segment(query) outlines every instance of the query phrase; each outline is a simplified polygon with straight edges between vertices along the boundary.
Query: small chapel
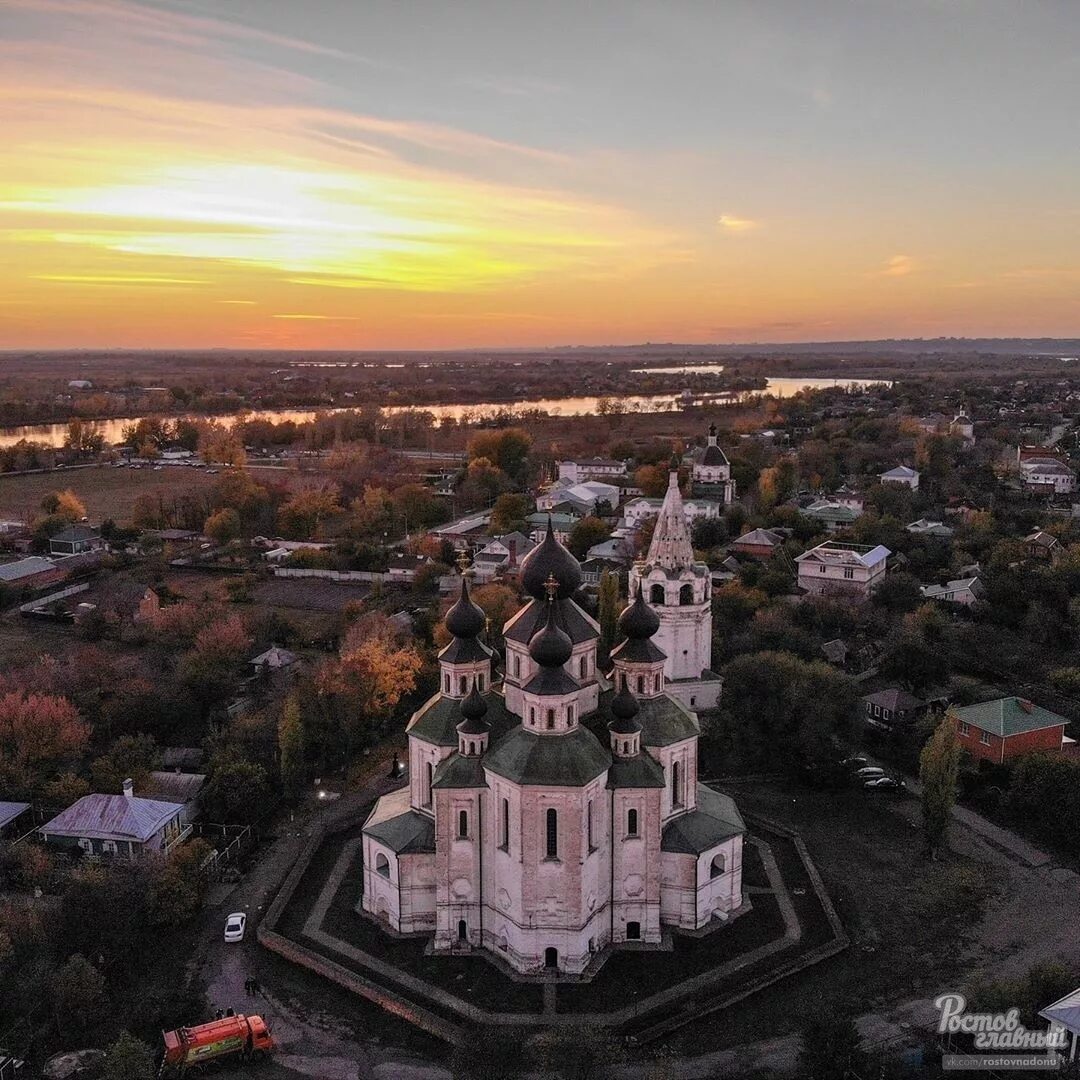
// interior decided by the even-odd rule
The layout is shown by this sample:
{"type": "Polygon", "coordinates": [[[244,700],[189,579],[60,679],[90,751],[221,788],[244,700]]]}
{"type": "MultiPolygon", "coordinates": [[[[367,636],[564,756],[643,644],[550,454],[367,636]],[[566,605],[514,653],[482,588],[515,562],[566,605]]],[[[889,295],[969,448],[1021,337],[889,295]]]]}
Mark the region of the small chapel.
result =
{"type": "Polygon", "coordinates": [[[674,460],[669,485],[646,558],[630,574],[630,601],[617,620],[622,641],[611,651],[611,671],[598,669],[599,625],[575,600],[582,579],[579,564],[548,527],[546,538],[522,562],[520,580],[529,600],[503,627],[503,660],[484,642],[485,614],[470,597],[467,577],[444,622],[453,639],[439,652],[440,688],[409,720],[408,785],[380,798],[363,826],[363,911],[395,934],[432,934],[435,952],[486,951],[518,973],[579,976],[598,966],[606,950],[628,942],[658,945],[666,931],[698,931],[721,926],[744,908],[742,880],[743,821],[732,799],[698,783],[699,723],[692,704],[708,708],[719,698],[719,679],[709,671],[711,643],[710,579],[706,568],[694,561],[674,460]]]}

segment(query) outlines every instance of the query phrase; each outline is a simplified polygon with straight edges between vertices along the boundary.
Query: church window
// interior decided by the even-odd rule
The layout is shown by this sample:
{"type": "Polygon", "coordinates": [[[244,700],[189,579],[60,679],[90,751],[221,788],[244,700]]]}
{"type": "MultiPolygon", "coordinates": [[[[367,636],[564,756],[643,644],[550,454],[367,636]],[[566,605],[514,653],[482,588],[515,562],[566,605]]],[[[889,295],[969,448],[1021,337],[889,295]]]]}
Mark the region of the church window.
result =
{"type": "Polygon", "coordinates": [[[595,850],[593,823],[593,803],[591,799],[587,804],[587,847],[590,852],[595,850]]]}
{"type": "Polygon", "coordinates": [[[568,705],[567,710],[567,721],[569,727],[574,725],[574,705],[568,705]]]}
{"type": "Polygon", "coordinates": [[[726,867],[726,863],[724,854],[720,853],[712,860],[710,876],[714,878],[724,873],[726,867]]]}
{"type": "Polygon", "coordinates": [[[683,803],[681,787],[681,763],[677,760],[672,762],[671,769],[671,799],[673,807],[681,807],[683,803]]]}
{"type": "Polygon", "coordinates": [[[521,673],[521,656],[516,654],[514,656],[514,665],[513,663],[515,677],[520,677],[521,673]]]}
{"type": "Polygon", "coordinates": [[[547,709],[546,726],[548,730],[554,729],[555,725],[555,713],[554,709],[547,709]]]}
{"type": "Polygon", "coordinates": [[[588,671],[588,661],[586,656],[581,656],[579,663],[579,674],[581,678],[587,677],[588,671]]]}
{"type": "Polygon", "coordinates": [[[627,835],[635,838],[638,834],[638,812],[636,808],[630,808],[627,813],[627,835]]]}
{"type": "Polygon", "coordinates": [[[482,692],[484,691],[484,675],[481,673],[477,673],[477,686],[479,691],[482,692]]]}
{"type": "Polygon", "coordinates": [[[390,877],[390,866],[389,861],[386,855],[380,852],[376,855],[375,866],[376,872],[382,876],[388,878],[390,877]]]}
{"type": "Polygon", "coordinates": [[[650,603],[655,604],[664,604],[664,586],[658,583],[651,586],[650,593],[650,603]]]}
{"type": "Polygon", "coordinates": [[[460,810],[458,818],[458,837],[464,839],[468,837],[468,815],[466,810],[460,810]]]}
{"type": "Polygon", "coordinates": [[[693,586],[688,583],[681,587],[679,595],[679,604],[685,606],[693,603],[693,586]]]}
{"type": "Polygon", "coordinates": [[[626,936],[627,940],[640,940],[640,922],[636,921],[628,921],[626,925],[626,936]]]}
{"type": "Polygon", "coordinates": [[[451,689],[451,678],[449,674],[445,674],[444,679],[444,692],[449,694],[451,689]]]}
{"type": "Polygon", "coordinates": [[[425,771],[426,781],[424,796],[424,805],[430,806],[432,802],[433,766],[431,762],[427,762],[425,771]]]}
{"type": "Polygon", "coordinates": [[[466,676],[461,676],[459,680],[459,691],[463,696],[466,692],[467,688],[467,680],[466,676]]]}
{"type": "Polygon", "coordinates": [[[458,937],[460,941],[467,941],[468,937],[468,931],[467,922],[461,919],[458,923],[458,937]]]}
{"type": "Polygon", "coordinates": [[[628,689],[628,676],[624,671],[621,675],[621,688],[624,690],[628,689]]]}
{"type": "Polygon", "coordinates": [[[534,706],[530,706],[529,711],[529,718],[530,726],[535,726],[536,718],[536,711],[534,706]]]}
{"type": "Polygon", "coordinates": [[[644,693],[644,685],[645,687],[644,676],[639,675],[637,679],[637,690],[639,694],[644,693]]]}
{"type": "Polygon", "coordinates": [[[500,832],[500,847],[504,850],[509,850],[509,831],[510,827],[509,814],[509,804],[508,799],[504,798],[501,801],[500,832]]]}
{"type": "Polygon", "coordinates": [[[661,689],[661,675],[657,673],[654,679],[654,691],[658,693],[661,689]]]}
{"type": "Polygon", "coordinates": [[[557,811],[553,808],[549,808],[546,812],[546,857],[549,859],[558,859],[558,828],[557,811]]]}

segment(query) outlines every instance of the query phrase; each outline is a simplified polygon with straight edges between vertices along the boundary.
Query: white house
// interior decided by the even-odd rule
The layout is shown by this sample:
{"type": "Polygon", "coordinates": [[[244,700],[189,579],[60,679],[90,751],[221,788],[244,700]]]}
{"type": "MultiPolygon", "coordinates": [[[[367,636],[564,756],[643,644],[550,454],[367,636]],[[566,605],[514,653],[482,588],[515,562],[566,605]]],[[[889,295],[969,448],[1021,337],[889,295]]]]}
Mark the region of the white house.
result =
{"type": "Polygon", "coordinates": [[[537,497],[536,506],[539,511],[548,510],[563,504],[569,505],[576,512],[584,516],[594,514],[598,504],[607,503],[613,511],[618,508],[620,497],[619,488],[615,485],[598,481],[587,481],[576,483],[571,483],[561,480],[555,482],[549,489],[537,497]]]}
{"type": "Polygon", "coordinates": [[[920,475],[918,471],[910,467],[901,465],[879,475],[879,482],[883,484],[895,484],[909,487],[913,491],[918,489],[920,475]]]}
{"type": "Polygon", "coordinates": [[[407,785],[379,799],[363,827],[363,912],[394,933],[428,933],[435,955],[487,951],[518,972],[580,975],[608,949],[640,943],[659,945],[669,931],[697,932],[722,926],[743,909],[742,854],[745,828],[734,801],[698,783],[697,747],[700,730],[695,713],[666,692],[665,655],[652,641],[660,620],[640,592],[619,618],[624,642],[612,652],[613,669],[607,679],[597,670],[598,625],[573,599],[581,581],[581,567],[550,531],[522,563],[521,580],[530,600],[502,628],[506,647],[503,681],[492,683],[497,655],[482,640],[485,614],[469,597],[467,580],[445,623],[453,638],[439,654],[440,690],[408,722],[409,768],[407,785]]]}
{"type": "Polygon", "coordinates": [[[926,585],[921,587],[921,591],[924,598],[930,600],[937,600],[946,603],[964,606],[970,606],[977,602],[983,595],[983,585],[978,576],[960,579],[952,580],[943,585],[926,585]]]}
{"type": "MultiPolygon", "coordinates": [[[[644,520],[658,515],[664,503],[663,499],[642,496],[631,500],[624,505],[622,512],[622,519],[629,528],[637,529],[644,520]]],[[[714,519],[722,515],[722,504],[716,500],[705,498],[688,498],[683,500],[683,510],[686,521],[690,524],[699,519],[714,519]]]]}
{"type": "Polygon", "coordinates": [[[1067,494],[1076,490],[1076,473],[1060,461],[1051,457],[1035,457],[1025,459],[1020,462],[1021,477],[1024,484],[1030,488],[1044,493],[1067,494]]]}
{"type": "Polygon", "coordinates": [[[943,538],[951,538],[954,534],[954,530],[950,527],[939,521],[922,518],[906,525],[906,531],[915,535],[925,535],[943,538]]]}
{"type": "Polygon", "coordinates": [[[611,481],[616,483],[626,475],[626,462],[598,457],[589,457],[576,459],[564,459],[557,462],[558,476],[575,484],[591,480],[611,481]]]}
{"type": "Polygon", "coordinates": [[[795,558],[798,565],[798,585],[809,593],[818,594],[833,592],[844,592],[868,597],[884,577],[890,550],[881,545],[875,547],[834,541],[827,541],[795,558]]]}

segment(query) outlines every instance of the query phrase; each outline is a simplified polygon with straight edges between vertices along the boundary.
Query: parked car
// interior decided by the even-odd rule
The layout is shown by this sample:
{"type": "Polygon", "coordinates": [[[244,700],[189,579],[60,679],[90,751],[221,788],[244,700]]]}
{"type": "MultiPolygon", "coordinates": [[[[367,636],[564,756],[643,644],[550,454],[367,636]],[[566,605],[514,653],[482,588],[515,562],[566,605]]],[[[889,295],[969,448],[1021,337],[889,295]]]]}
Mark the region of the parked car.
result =
{"type": "Polygon", "coordinates": [[[883,768],[872,766],[859,768],[856,772],[856,776],[862,780],[868,780],[880,778],[886,775],[883,768]]]}
{"type": "Polygon", "coordinates": [[[246,927],[246,914],[242,912],[230,914],[227,918],[224,933],[224,940],[227,942],[241,942],[244,938],[246,927]]]}
{"type": "Polygon", "coordinates": [[[883,776],[867,780],[862,786],[868,790],[878,790],[897,791],[902,789],[906,786],[903,780],[898,780],[888,776],[883,776]]]}
{"type": "Polygon", "coordinates": [[[869,760],[861,756],[853,756],[842,761],[840,765],[853,769],[860,769],[869,766],[869,760]]]}

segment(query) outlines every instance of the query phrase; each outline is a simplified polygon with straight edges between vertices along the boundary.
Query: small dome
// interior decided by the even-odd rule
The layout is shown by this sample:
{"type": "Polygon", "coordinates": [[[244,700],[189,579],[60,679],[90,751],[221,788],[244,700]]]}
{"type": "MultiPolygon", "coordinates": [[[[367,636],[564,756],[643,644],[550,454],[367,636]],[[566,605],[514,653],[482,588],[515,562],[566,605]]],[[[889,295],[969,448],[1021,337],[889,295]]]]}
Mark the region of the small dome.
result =
{"type": "Polygon", "coordinates": [[[628,687],[624,686],[612,698],[609,707],[614,719],[608,726],[611,731],[617,734],[632,734],[641,730],[641,726],[636,717],[639,711],[639,705],[628,687]]]}
{"type": "Polygon", "coordinates": [[[630,640],[644,640],[653,636],[659,628],[660,624],[659,616],[644,600],[641,582],[639,578],[635,600],[623,610],[618,619],[619,630],[630,640]]]}
{"type": "Polygon", "coordinates": [[[542,543],[529,552],[521,564],[521,580],[526,591],[535,598],[543,600],[547,598],[546,586],[549,576],[554,578],[558,586],[557,596],[560,600],[570,597],[580,586],[582,578],[579,562],[555,537],[549,516],[546,534],[542,543]]]}
{"type": "Polygon", "coordinates": [[[542,667],[549,668],[561,667],[569,660],[572,654],[573,645],[569,635],[558,626],[555,620],[556,606],[549,600],[547,618],[544,625],[534,634],[529,643],[529,653],[533,660],[542,667]]]}
{"type": "Polygon", "coordinates": [[[486,627],[486,614],[469,596],[467,579],[463,577],[461,594],[457,602],[449,609],[445,618],[445,625],[448,631],[457,638],[475,638],[486,627]]]}
{"type": "Polygon", "coordinates": [[[459,709],[464,721],[457,725],[457,730],[464,734],[482,734],[488,732],[488,725],[484,719],[488,709],[487,703],[479,692],[475,681],[471,691],[462,702],[459,709]]]}

